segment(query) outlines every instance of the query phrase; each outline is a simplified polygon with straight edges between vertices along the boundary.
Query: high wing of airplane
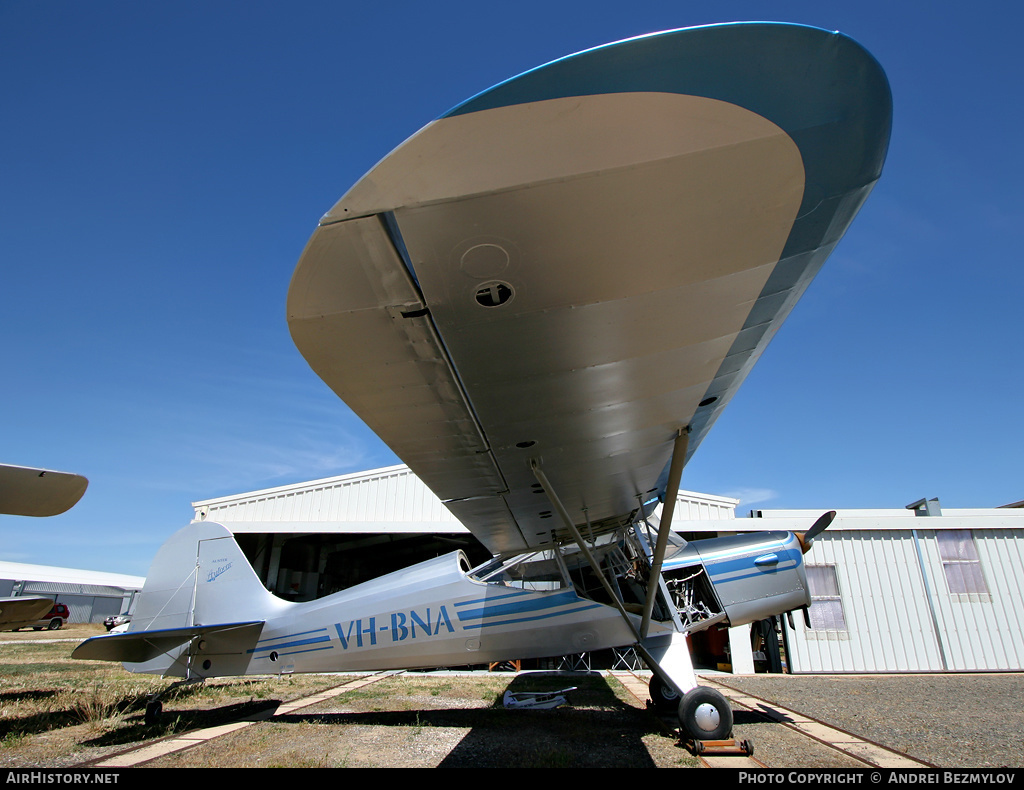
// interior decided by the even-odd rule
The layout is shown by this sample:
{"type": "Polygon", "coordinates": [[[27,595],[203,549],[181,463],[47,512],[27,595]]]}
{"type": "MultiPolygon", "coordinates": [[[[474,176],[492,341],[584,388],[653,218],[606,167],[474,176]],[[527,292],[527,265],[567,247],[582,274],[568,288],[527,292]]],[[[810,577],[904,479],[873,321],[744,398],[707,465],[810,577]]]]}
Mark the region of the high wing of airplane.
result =
{"type": "Polygon", "coordinates": [[[89,481],[81,475],[38,468],[0,464],[0,514],[42,517],[61,514],[75,505],[84,494],[89,481]]]}
{"type": "Polygon", "coordinates": [[[294,272],[286,306],[292,339],[315,372],[388,444],[495,556],[475,569],[457,552],[305,604],[284,602],[264,590],[227,529],[197,521],[171,538],[155,559],[128,632],[89,639],[75,657],[126,661],[128,669],[180,676],[185,683],[225,674],[429,667],[557,655],[633,645],[652,670],[652,699],[675,708],[689,737],[715,740],[731,733],[732,714],[724,697],[696,683],[685,635],[720,622],[735,626],[809,606],[802,554],[835,514],[827,514],[804,534],[764,533],[683,544],[670,529],[682,469],[846,230],[881,174],[891,127],[891,97],[884,71],[860,45],[838,33],[789,24],[739,23],[657,33],[602,46],[543,65],[470,98],[419,131],[377,164],[321,219],[294,272]]]}
{"type": "MultiPolygon", "coordinates": [[[[74,506],[83,496],[88,485],[87,478],[76,474],[29,467],[0,464],[0,514],[41,517],[61,514],[74,506]]],[[[0,597],[0,630],[12,630],[30,625],[44,617],[54,604],[54,599],[35,596],[0,597]]]]}
{"type": "Polygon", "coordinates": [[[36,596],[15,596],[0,598],[0,631],[8,631],[30,626],[44,619],[54,604],[54,600],[49,598],[36,596]]]}

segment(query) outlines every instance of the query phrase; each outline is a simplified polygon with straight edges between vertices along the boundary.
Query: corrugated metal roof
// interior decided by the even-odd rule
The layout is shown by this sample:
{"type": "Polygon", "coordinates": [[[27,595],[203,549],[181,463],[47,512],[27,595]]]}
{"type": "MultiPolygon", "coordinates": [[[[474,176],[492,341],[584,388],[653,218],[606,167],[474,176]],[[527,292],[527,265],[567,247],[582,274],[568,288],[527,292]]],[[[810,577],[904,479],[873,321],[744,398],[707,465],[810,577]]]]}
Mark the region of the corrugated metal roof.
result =
{"type": "Polygon", "coordinates": [[[121,586],[71,583],[67,582],[56,582],[43,580],[27,581],[21,591],[21,595],[39,594],[48,595],[121,596],[125,593],[125,588],[121,586]]]}
{"type": "Polygon", "coordinates": [[[102,587],[114,587],[119,589],[140,590],[146,579],[141,577],[103,572],[0,561],[0,579],[42,581],[58,584],[83,585],[96,585],[102,587]]]}
{"type": "MultiPolygon", "coordinates": [[[[848,530],[973,529],[1013,529],[1024,528],[1024,511],[1000,508],[942,509],[942,516],[917,516],[913,511],[903,508],[893,509],[836,509],[837,516],[829,531],[848,530]]],[[[809,525],[822,514],[823,510],[757,510],[758,517],[738,521],[749,522],[751,531],[763,529],[806,529],[797,525],[805,522],[809,525]],[[765,522],[765,526],[759,527],[758,521],[765,522]]]]}
{"type": "MultiPolygon", "coordinates": [[[[384,468],[193,502],[196,520],[217,521],[236,533],[287,533],[334,532],[338,533],[465,532],[465,528],[426,485],[403,464],[384,468]]],[[[676,518],[694,520],[717,520],[734,517],[734,510],[740,500],[680,490],[677,502],[676,518]]]]}

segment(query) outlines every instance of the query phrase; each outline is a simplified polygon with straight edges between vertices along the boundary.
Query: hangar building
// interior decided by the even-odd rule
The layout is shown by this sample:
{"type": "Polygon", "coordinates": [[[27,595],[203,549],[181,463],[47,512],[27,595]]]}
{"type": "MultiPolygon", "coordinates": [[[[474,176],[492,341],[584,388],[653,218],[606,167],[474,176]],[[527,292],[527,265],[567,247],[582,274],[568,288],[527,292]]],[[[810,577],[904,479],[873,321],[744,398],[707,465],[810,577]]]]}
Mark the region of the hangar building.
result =
{"type": "MultiPolygon", "coordinates": [[[[820,672],[1024,671],[1024,508],[942,510],[937,500],[922,500],[899,510],[843,510],[805,556],[813,602],[806,624],[802,613],[749,627],[714,629],[691,637],[698,665],[741,673],[761,671],[820,672]]],[[[490,555],[406,466],[391,467],[195,502],[195,519],[219,522],[231,531],[269,589],[290,600],[310,600],[456,549],[463,549],[475,565],[490,555]]],[[[735,518],[736,499],[680,490],[672,529],[690,540],[744,532],[808,529],[820,512],[755,510],[749,518],[735,518]]]]}
{"type": "Polygon", "coordinates": [[[69,609],[69,623],[102,623],[107,616],[127,612],[144,582],[144,578],[119,574],[0,561],[0,597],[37,595],[52,598],[57,602],[67,605],[69,609]]]}

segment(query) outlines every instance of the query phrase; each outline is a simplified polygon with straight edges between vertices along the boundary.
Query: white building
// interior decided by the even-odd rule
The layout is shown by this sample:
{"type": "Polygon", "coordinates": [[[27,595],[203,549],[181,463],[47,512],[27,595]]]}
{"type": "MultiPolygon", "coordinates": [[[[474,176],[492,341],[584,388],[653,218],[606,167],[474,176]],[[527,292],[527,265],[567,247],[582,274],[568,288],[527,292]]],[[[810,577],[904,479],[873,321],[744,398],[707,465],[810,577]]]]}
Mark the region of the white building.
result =
{"type": "MultiPolygon", "coordinates": [[[[793,672],[902,672],[1023,670],[1024,662],[1024,511],[1010,508],[941,510],[935,500],[904,509],[839,511],[835,522],[814,544],[805,558],[814,602],[810,610],[811,629],[796,617],[795,629],[787,630],[787,651],[793,672]]],[[[818,514],[798,511],[760,511],[764,524],[781,527],[795,519],[808,523],[818,514]]]]}
{"type": "MultiPolygon", "coordinates": [[[[813,600],[809,629],[798,611],[791,626],[781,617],[776,630],[790,672],[896,672],[1002,670],[1024,670],[1024,510],[1009,508],[941,511],[936,500],[905,509],[842,511],[805,557],[813,600]]],[[[490,556],[405,465],[375,470],[196,502],[196,519],[218,521],[232,531],[269,588],[286,597],[308,600],[460,547],[479,562],[490,556]]],[[[814,511],[756,511],[751,518],[735,518],[736,499],[679,491],[673,529],[689,539],[751,531],[806,530],[821,513],[814,511]]],[[[750,627],[694,635],[694,647],[706,667],[730,666],[735,672],[751,672],[770,644],[753,653],[750,627]]]]}
{"type": "Polygon", "coordinates": [[[100,623],[109,615],[127,612],[136,594],[143,586],[144,578],[119,574],[0,561],[0,597],[31,595],[48,597],[69,607],[69,623],[100,623]]]}

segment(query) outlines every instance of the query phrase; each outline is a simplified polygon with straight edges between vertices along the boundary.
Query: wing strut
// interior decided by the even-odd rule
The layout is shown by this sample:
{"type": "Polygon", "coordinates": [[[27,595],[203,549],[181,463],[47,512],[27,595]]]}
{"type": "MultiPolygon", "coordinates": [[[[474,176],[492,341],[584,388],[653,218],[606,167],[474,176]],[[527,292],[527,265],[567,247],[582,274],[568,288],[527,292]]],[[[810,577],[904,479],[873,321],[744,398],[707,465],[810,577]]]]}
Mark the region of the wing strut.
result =
{"type": "MultiPolygon", "coordinates": [[[[576,526],[551,486],[546,476],[534,458],[531,462],[531,468],[535,477],[542,487],[546,495],[566,527],[618,610],[639,643],[640,634],[623,606],[618,594],[612,587],[576,526]]],[[[557,545],[554,551],[558,552],[557,545]]]]}
{"type": "Polygon", "coordinates": [[[641,637],[647,637],[651,620],[655,598],[660,587],[660,576],[667,545],[683,467],[688,448],[690,427],[686,426],[678,431],[674,442],[673,451],[665,493],[665,501],[659,526],[656,544],[652,559],[647,587],[647,593],[641,626],[641,637]]]}

